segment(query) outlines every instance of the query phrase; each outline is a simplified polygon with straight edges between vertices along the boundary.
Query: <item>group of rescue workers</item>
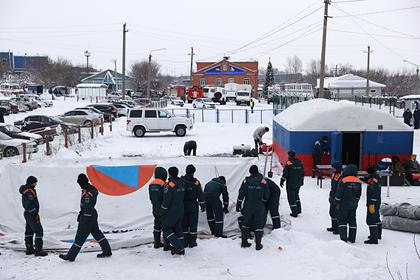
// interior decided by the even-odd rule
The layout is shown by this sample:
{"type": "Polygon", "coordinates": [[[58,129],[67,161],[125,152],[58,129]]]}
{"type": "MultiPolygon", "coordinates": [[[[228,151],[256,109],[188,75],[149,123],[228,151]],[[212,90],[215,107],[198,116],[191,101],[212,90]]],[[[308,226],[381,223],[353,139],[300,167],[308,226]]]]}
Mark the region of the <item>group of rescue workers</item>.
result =
{"type": "MultiPolygon", "coordinates": [[[[197,230],[199,211],[206,212],[208,225],[211,233],[214,237],[226,238],[223,232],[224,214],[229,213],[229,196],[225,176],[219,176],[206,183],[203,190],[201,183],[195,176],[196,168],[190,164],[185,168],[185,175],[179,177],[178,167],[171,167],[167,170],[162,167],[156,167],[154,174],[154,179],[149,186],[149,195],[152,205],[154,220],[154,248],[160,248],[173,254],[184,255],[187,247],[192,248],[197,246],[197,230]],[[163,232],[163,242],[160,238],[163,232]]],[[[354,164],[347,165],[343,170],[341,162],[337,162],[332,165],[333,171],[329,196],[331,222],[332,226],[326,230],[340,235],[340,239],[346,242],[355,243],[357,228],[356,219],[356,211],[361,194],[362,181],[367,183],[367,216],[366,221],[369,226],[370,234],[365,244],[378,244],[378,239],[381,239],[382,226],[379,213],[381,202],[381,190],[380,179],[374,167],[368,167],[366,177],[358,178],[357,168],[354,164]]],[[[263,248],[261,242],[269,211],[274,229],[281,228],[279,211],[280,187],[269,178],[263,176],[256,165],[252,165],[249,170],[249,175],[241,183],[236,204],[236,211],[240,213],[238,223],[241,230],[241,247],[250,247],[248,240],[254,236],[256,251],[263,248]]],[[[75,240],[68,253],[58,255],[63,260],[74,261],[90,233],[103,249],[96,257],[104,258],[112,255],[111,248],[106,238],[99,228],[97,212],[95,208],[98,191],[89,181],[85,174],[79,174],[77,181],[82,190],[80,204],[80,211],[77,219],[78,227],[75,240]]],[[[48,254],[43,250],[43,231],[39,214],[39,204],[36,190],[37,178],[29,175],[25,185],[20,187],[26,223],[25,235],[26,255],[45,256],[48,254]]],[[[290,216],[295,217],[302,213],[299,191],[304,182],[304,170],[302,162],[296,157],[296,153],[290,149],[280,182],[281,188],[286,183],[287,198],[291,211],[290,216]]],[[[325,147],[329,139],[325,136],[315,142],[313,149],[314,167],[320,160],[320,156],[329,150],[325,147]]],[[[260,145],[262,136],[269,128],[262,127],[254,134],[260,139],[255,139],[256,146],[260,145]]]]}

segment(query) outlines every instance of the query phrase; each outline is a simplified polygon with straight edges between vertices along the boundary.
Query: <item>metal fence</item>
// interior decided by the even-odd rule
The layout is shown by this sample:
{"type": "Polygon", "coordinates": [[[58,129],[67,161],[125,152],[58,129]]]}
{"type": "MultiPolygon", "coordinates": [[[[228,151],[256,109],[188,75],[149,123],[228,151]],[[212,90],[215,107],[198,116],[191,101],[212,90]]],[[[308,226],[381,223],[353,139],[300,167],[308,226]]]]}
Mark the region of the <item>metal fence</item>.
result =
{"type": "Polygon", "coordinates": [[[195,122],[199,122],[222,123],[250,123],[271,124],[273,117],[273,109],[254,109],[253,111],[247,108],[239,109],[200,109],[178,108],[169,108],[168,111],[172,112],[172,114],[185,116],[193,118],[195,122]]]}

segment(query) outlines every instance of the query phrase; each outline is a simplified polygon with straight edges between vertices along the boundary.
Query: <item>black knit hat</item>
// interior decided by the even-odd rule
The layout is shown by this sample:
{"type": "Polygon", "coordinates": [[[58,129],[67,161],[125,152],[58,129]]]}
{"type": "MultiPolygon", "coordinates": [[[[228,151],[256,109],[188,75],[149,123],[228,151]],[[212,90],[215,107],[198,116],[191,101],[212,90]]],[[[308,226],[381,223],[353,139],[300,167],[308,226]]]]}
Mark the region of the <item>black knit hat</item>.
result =
{"type": "Polygon", "coordinates": [[[259,173],[258,168],[256,165],[252,165],[249,170],[249,173],[252,174],[257,174],[259,173]]]}
{"type": "Polygon", "coordinates": [[[185,171],[187,175],[188,174],[194,174],[196,171],[196,167],[195,169],[194,165],[191,164],[187,166],[185,171]]]}
{"type": "Polygon", "coordinates": [[[288,151],[288,156],[292,158],[294,158],[296,156],[296,152],[292,150],[288,151]]]}
{"type": "Polygon", "coordinates": [[[226,180],[224,176],[219,176],[218,178],[224,183],[226,183],[226,180]]]}
{"type": "Polygon", "coordinates": [[[269,128],[267,127],[265,127],[265,131],[268,132],[269,130],[269,128]]]}
{"type": "Polygon", "coordinates": [[[82,173],[78,175],[77,183],[82,187],[82,188],[87,186],[89,182],[89,181],[86,175],[82,173]]]}
{"type": "Polygon", "coordinates": [[[29,176],[26,181],[26,184],[30,185],[34,184],[38,182],[37,178],[33,176],[29,176]]]}
{"type": "Polygon", "coordinates": [[[174,167],[170,167],[168,170],[169,175],[173,177],[177,177],[179,173],[178,168],[174,167]]]}

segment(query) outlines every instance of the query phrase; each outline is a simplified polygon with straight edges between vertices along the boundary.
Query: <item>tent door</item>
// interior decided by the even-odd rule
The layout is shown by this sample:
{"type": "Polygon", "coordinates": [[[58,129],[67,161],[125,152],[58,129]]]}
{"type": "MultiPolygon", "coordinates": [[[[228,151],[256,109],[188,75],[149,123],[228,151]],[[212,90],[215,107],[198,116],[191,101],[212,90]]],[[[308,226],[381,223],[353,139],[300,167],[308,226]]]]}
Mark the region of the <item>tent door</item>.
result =
{"type": "Polygon", "coordinates": [[[345,165],[353,164],[360,168],[361,150],[361,133],[359,132],[344,132],[342,135],[342,163],[345,165]]]}
{"type": "Polygon", "coordinates": [[[333,164],[333,163],[338,161],[341,162],[342,158],[342,133],[340,132],[333,132],[331,135],[331,142],[330,159],[330,163],[333,164]]]}

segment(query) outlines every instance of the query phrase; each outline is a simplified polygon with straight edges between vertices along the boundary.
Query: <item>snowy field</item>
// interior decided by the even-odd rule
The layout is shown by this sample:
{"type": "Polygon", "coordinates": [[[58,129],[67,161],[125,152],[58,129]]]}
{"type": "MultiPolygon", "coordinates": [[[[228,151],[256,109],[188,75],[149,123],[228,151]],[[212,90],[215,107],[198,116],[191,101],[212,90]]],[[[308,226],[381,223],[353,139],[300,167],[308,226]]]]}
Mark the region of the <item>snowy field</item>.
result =
{"type": "MultiPolygon", "coordinates": [[[[398,271],[404,280],[408,266],[408,279],[415,280],[420,278],[420,267],[413,243],[413,234],[384,230],[379,246],[362,244],[368,235],[368,228],[366,224],[365,187],[357,213],[358,230],[356,244],[347,244],[340,241],[338,236],[333,235],[325,230],[330,225],[328,197],[329,181],[325,180],[323,189],[318,188],[314,179],[305,178],[305,184],[301,191],[303,213],[299,218],[291,220],[291,230],[280,229],[265,235],[263,239],[264,250],[256,251],[253,247],[246,249],[240,248],[240,242],[238,238],[218,239],[198,239],[198,247],[187,250],[185,256],[172,256],[168,253],[155,249],[149,244],[131,248],[114,250],[112,257],[107,259],[96,259],[96,253],[81,253],[74,263],[67,263],[58,258],[58,252],[52,252],[45,258],[26,256],[23,252],[0,248],[0,279],[183,279],[349,279],[390,279],[386,262],[387,253],[389,266],[396,280],[398,271]]],[[[133,137],[125,129],[125,118],[120,118],[113,125],[113,132],[106,131],[104,136],[67,149],[60,149],[51,158],[38,153],[31,160],[29,164],[43,166],[58,166],[64,160],[107,161],[146,157],[181,157],[184,142],[193,139],[198,143],[198,157],[232,154],[232,145],[245,144],[253,145],[252,133],[259,123],[244,124],[236,123],[196,123],[194,129],[187,132],[187,137],[179,138],[170,133],[160,134],[148,134],[142,139],[133,137]]],[[[386,189],[382,190],[383,203],[407,202],[420,205],[420,188],[412,187],[392,187],[388,199],[386,189]]],[[[38,109],[30,114],[42,114],[55,115],[83,105],[72,100],[55,101],[54,107],[38,109]]],[[[282,189],[280,205],[280,212],[287,220],[290,211],[287,203],[286,194],[282,189]]],[[[19,169],[19,158],[0,160],[0,167],[11,166],[19,169]]],[[[6,123],[24,118],[26,114],[5,116],[6,123]]],[[[415,137],[415,153],[420,153],[420,134],[416,130],[415,137]]],[[[230,215],[234,215],[234,205],[230,204],[230,215]]],[[[235,201],[238,193],[230,193],[231,198],[235,201]]],[[[263,137],[266,142],[271,143],[271,136],[263,137]]],[[[276,170],[277,175],[275,179],[278,183],[280,170],[276,170]]],[[[97,200],[106,200],[101,193],[97,200]]],[[[262,157],[259,163],[261,168],[264,164],[262,157]]],[[[420,247],[420,238],[417,238],[417,246],[420,247]]],[[[0,212],[0,220],[6,213],[0,212]]],[[[271,126],[271,122],[263,122],[271,126]]]]}

